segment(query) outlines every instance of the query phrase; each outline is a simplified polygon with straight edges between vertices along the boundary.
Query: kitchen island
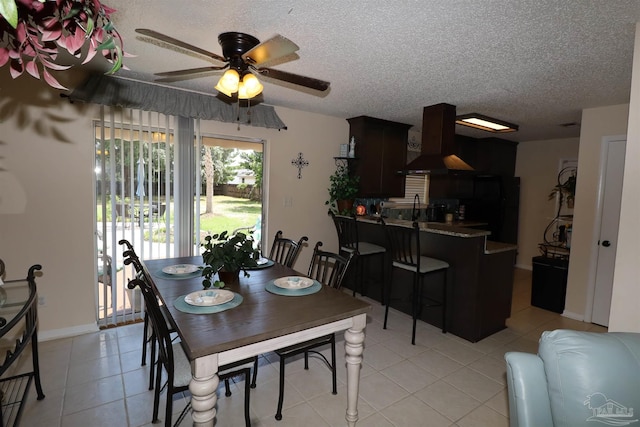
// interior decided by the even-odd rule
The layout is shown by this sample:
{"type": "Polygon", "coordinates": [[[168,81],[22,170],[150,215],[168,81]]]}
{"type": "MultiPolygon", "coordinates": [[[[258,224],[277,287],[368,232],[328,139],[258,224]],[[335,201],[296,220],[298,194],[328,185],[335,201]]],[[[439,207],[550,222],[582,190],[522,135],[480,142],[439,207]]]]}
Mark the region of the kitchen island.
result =
{"type": "MultiPolygon", "coordinates": [[[[489,231],[464,227],[465,223],[452,224],[425,222],[419,222],[421,254],[446,261],[450,266],[447,275],[447,331],[471,342],[476,342],[506,327],[505,322],[510,315],[515,258],[517,245],[488,241],[489,231]]],[[[411,304],[412,274],[400,269],[392,269],[388,256],[386,268],[391,285],[391,307],[410,314],[411,304]]],[[[358,223],[360,238],[375,244],[387,246],[383,227],[376,216],[358,217],[358,223]]],[[[440,308],[424,308],[419,319],[441,328],[441,315],[440,308]]],[[[425,278],[425,286],[430,294],[438,294],[444,273],[433,273],[425,278]]],[[[370,282],[367,295],[379,300],[381,293],[380,285],[370,282]]],[[[411,227],[412,221],[388,218],[385,222],[405,225],[411,227]]]]}

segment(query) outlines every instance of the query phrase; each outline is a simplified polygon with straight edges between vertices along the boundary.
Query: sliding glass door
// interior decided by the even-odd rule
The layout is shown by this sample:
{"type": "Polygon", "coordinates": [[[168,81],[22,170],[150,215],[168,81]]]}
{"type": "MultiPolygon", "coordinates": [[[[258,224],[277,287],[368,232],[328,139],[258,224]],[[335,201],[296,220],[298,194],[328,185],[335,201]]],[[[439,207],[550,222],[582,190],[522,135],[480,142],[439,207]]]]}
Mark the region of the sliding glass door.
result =
{"type": "Polygon", "coordinates": [[[199,134],[199,121],[136,110],[103,107],[101,120],[95,122],[96,254],[97,269],[96,298],[97,316],[100,326],[104,327],[137,321],[141,316],[143,302],[139,292],[127,289],[126,285],[133,276],[131,266],[124,267],[122,253],[124,248],[117,243],[123,238],[130,242],[141,259],[149,259],[200,254],[200,241],[208,234],[227,230],[232,232],[238,229],[252,230],[259,240],[262,218],[262,142],[199,134]]]}

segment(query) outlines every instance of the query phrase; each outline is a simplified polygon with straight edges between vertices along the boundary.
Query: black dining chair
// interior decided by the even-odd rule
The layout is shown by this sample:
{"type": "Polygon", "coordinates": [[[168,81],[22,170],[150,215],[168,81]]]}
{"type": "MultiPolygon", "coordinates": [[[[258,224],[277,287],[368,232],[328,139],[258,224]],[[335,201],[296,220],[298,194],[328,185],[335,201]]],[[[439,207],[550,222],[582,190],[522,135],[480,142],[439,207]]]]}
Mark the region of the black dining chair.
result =
{"type": "MultiPolygon", "coordinates": [[[[309,352],[318,355],[332,371],[332,393],[337,395],[336,362],[335,333],[320,337],[274,351],[280,358],[279,394],[277,410],[275,420],[282,420],[282,408],[284,400],[285,361],[289,358],[304,353],[304,368],[308,370],[308,360],[309,352]],[[318,349],[326,345],[330,345],[331,351],[331,362],[318,349]]],[[[322,242],[318,241],[315,246],[313,255],[308,272],[308,276],[316,280],[325,286],[340,289],[344,278],[356,254],[351,253],[346,257],[338,254],[320,250],[322,242]]]]}
{"type": "Polygon", "coordinates": [[[276,233],[270,252],[269,259],[275,262],[286,266],[292,268],[295,262],[304,242],[308,241],[308,236],[303,236],[297,241],[282,236],[283,232],[280,230],[276,233]]]}
{"type": "MultiPolygon", "coordinates": [[[[416,323],[423,304],[423,296],[427,303],[426,307],[442,307],[442,332],[446,334],[446,322],[447,314],[446,310],[447,300],[447,271],[450,265],[442,260],[421,255],[420,240],[420,232],[418,223],[414,222],[410,228],[405,225],[387,223],[381,218],[389,244],[393,267],[408,271],[413,273],[413,281],[411,298],[413,323],[412,332],[412,344],[415,345],[416,323]],[[424,279],[426,275],[440,271],[444,272],[440,295],[423,295],[425,286],[424,279]]],[[[392,284],[388,283],[386,287],[385,304],[385,312],[383,328],[386,329],[390,302],[392,284]]]]}
{"type": "MultiPolygon", "coordinates": [[[[121,239],[118,244],[125,246],[125,249],[123,253],[124,261],[125,265],[133,265],[137,277],[144,274],[142,265],[136,253],[132,244],[127,239],[121,239]]],[[[151,342],[149,319],[145,307],[144,318],[144,322],[142,346],[141,366],[146,366],[147,344],[151,342]]],[[[151,372],[150,384],[149,389],[151,389],[153,385],[153,368],[151,372]]]]}
{"type": "MultiPolygon", "coordinates": [[[[168,329],[166,320],[161,310],[157,295],[153,290],[154,285],[143,277],[142,279],[136,278],[130,281],[128,285],[129,289],[139,287],[144,297],[150,324],[158,346],[158,358],[156,368],[152,424],[159,422],[159,405],[160,395],[164,388],[162,384],[162,373],[163,367],[167,375],[166,388],[165,427],[170,427],[173,409],[173,395],[187,390],[192,376],[190,363],[179,342],[174,342],[168,329]]],[[[250,382],[251,370],[258,357],[254,357],[219,367],[218,376],[220,380],[225,380],[226,390],[226,396],[231,395],[228,383],[230,378],[240,375],[244,375],[245,387],[244,405],[245,425],[250,427],[251,423],[249,410],[250,400],[250,382]]],[[[189,403],[181,413],[174,425],[180,424],[190,408],[189,403]]]]}
{"type": "MultiPolygon", "coordinates": [[[[356,268],[353,269],[357,274],[353,281],[353,296],[355,296],[358,289],[362,296],[366,296],[367,292],[367,286],[364,280],[368,277],[369,267],[369,262],[371,258],[376,256],[380,257],[381,283],[385,283],[386,247],[369,242],[360,240],[358,230],[356,217],[352,216],[338,215],[331,211],[329,211],[334,223],[337,233],[341,255],[343,254],[354,252],[358,255],[355,260],[356,268]]],[[[384,301],[384,285],[381,288],[381,301],[384,301]]]]}
{"type": "MultiPolygon", "coordinates": [[[[147,346],[149,345],[150,351],[150,360],[151,368],[149,374],[149,390],[153,389],[154,383],[156,356],[156,338],[149,322],[149,315],[145,303],[144,310],[142,348],[141,367],[146,365],[147,346]]],[[[145,279],[153,286],[153,282],[144,268],[130,242],[122,238],[118,243],[127,247],[123,254],[125,265],[132,265],[136,273],[136,278],[145,279]]],[[[171,334],[176,332],[167,320],[166,326],[171,334]]]]}
{"type": "MultiPolygon", "coordinates": [[[[152,390],[154,386],[155,366],[157,362],[156,357],[156,346],[157,348],[156,338],[150,324],[146,305],[145,303],[144,313],[141,366],[145,366],[146,362],[147,344],[150,349],[150,362],[151,366],[149,374],[149,390],[152,390]]],[[[124,265],[133,265],[136,274],[136,278],[146,280],[149,284],[159,300],[159,296],[154,283],[148,272],[142,264],[130,242],[125,239],[121,239],[118,244],[126,246],[127,250],[123,251],[124,265]]],[[[165,306],[161,305],[161,311],[163,311],[166,327],[173,336],[174,341],[177,337],[177,333],[171,324],[168,320],[168,316],[164,312],[165,306]]],[[[258,360],[256,357],[254,365],[253,375],[251,383],[251,388],[255,388],[257,381],[258,360]]],[[[225,379],[225,385],[229,396],[230,395],[228,379],[225,379]]]]}

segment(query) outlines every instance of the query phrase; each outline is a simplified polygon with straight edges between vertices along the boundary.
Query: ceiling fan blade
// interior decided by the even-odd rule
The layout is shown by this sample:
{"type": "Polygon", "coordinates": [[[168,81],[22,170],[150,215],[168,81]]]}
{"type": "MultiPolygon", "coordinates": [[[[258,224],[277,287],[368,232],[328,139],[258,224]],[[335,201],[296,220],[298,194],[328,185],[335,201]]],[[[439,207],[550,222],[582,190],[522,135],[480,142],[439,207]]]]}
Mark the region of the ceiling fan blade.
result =
{"type": "Polygon", "coordinates": [[[242,59],[253,65],[258,65],[293,53],[299,50],[299,47],[294,43],[288,39],[278,34],[275,35],[275,36],[259,44],[243,54],[242,59]]]}
{"type": "Polygon", "coordinates": [[[159,82],[168,82],[166,83],[175,82],[188,80],[205,77],[208,75],[205,73],[211,73],[228,68],[228,66],[223,66],[219,67],[213,66],[208,67],[204,67],[189,69],[155,73],[153,74],[162,78],[155,78],[154,81],[159,82]]]}
{"type": "Polygon", "coordinates": [[[178,47],[184,49],[189,50],[208,57],[221,62],[228,62],[225,58],[212,52],[205,50],[187,43],[174,38],[149,29],[134,29],[138,33],[147,36],[178,47]]]}
{"type": "Polygon", "coordinates": [[[208,67],[203,67],[172,71],[153,73],[157,76],[166,77],[173,77],[187,75],[202,73],[211,71],[215,71],[225,69],[229,66],[218,66],[220,67],[212,66],[206,66],[208,67]]]}
{"type": "Polygon", "coordinates": [[[297,85],[306,87],[320,91],[324,91],[328,89],[331,83],[313,78],[269,68],[255,68],[256,72],[263,76],[287,82],[297,85]]]}

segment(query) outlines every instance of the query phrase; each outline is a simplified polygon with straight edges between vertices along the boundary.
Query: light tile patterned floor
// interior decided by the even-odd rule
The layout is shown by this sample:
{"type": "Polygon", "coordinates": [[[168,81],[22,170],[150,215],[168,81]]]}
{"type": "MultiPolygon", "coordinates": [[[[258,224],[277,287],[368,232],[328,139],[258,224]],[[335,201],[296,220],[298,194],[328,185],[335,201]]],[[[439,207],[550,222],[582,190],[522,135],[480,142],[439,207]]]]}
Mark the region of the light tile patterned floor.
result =
{"type": "MultiPolygon", "coordinates": [[[[367,328],[360,391],[358,427],[413,426],[508,427],[508,409],[503,355],[507,351],[537,352],[537,341],[542,331],[560,328],[606,331],[603,327],[569,320],[551,312],[530,306],[531,271],[516,270],[511,318],[507,322],[508,328],[474,344],[420,322],[415,346],[410,345],[411,319],[406,314],[391,311],[388,330],[382,330],[383,308],[375,301],[367,328]]],[[[142,324],[137,324],[72,338],[40,343],[40,358],[45,399],[36,402],[33,386],[22,421],[23,426],[73,427],[78,426],[150,426],[153,393],[147,390],[148,368],[140,366],[142,324]]],[[[273,353],[261,357],[257,388],[251,392],[252,426],[307,427],[344,426],[346,368],[341,365],[338,370],[339,388],[336,396],[330,394],[330,371],[317,360],[312,360],[310,370],[304,371],[301,360],[294,360],[287,364],[285,400],[282,422],[274,421],[278,388],[278,365],[273,353]]],[[[230,398],[221,394],[218,401],[218,427],[244,426],[242,383],[233,384],[233,394],[230,398]]],[[[181,396],[173,405],[177,416],[188,400],[181,396]]],[[[191,420],[187,418],[181,426],[191,426],[191,420]]],[[[337,347],[342,349],[343,341],[341,336],[337,347]]]]}

